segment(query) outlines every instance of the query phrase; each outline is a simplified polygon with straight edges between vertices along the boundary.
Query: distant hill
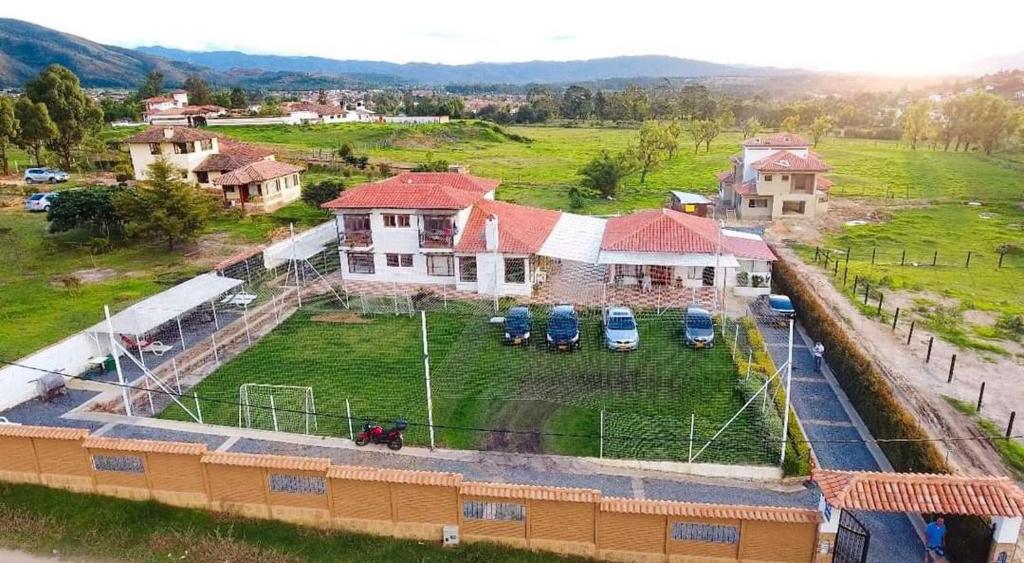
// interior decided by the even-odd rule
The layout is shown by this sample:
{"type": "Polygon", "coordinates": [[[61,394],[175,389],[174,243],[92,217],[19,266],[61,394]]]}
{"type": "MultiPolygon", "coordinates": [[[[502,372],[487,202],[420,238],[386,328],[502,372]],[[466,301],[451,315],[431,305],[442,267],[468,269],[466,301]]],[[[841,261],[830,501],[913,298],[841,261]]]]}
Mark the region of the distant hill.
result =
{"type": "Polygon", "coordinates": [[[173,60],[186,62],[224,72],[236,69],[257,69],[266,71],[304,72],[325,75],[393,76],[404,82],[433,85],[479,83],[503,84],[556,83],[638,77],[685,77],[739,75],[757,75],[781,73],[779,69],[722,64],[665,56],[628,56],[572,61],[536,61],[505,63],[478,63],[459,65],[424,63],[396,63],[377,61],[343,60],[304,56],[255,55],[234,51],[214,51],[206,52],[188,51],[157,46],[136,48],[140,52],[173,60]]]}
{"type": "Polygon", "coordinates": [[[965,70],[971,74],[988,74],[1008,70],[1024,69],[1024,51],[1016,53],[1007,54],[985,58],[970,64],[965,70]]]}
{"type": "Polygon", "coordinates": [[[86,86],[99,87],[136,87],[153,68],[163,72],[167,84],[181,84],[189,72],[196,72],[200,70],[185,63],[173,62],[138,51],[99,44],[86,39],[16,19],[0,18],[0,87],[19,87],[50,64],[59,63],[75,72],[86,86]]]}

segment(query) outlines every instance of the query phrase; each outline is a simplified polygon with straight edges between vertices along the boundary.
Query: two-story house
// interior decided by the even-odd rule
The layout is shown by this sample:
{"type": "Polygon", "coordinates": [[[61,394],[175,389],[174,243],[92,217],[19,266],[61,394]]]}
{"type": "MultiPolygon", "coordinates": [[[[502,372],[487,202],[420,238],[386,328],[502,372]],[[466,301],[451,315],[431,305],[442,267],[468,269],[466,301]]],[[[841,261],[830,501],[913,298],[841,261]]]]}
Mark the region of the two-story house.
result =
{"type": "Polygon", "coordinates": [[[777,133],[747,139],[742,142],[742,152],[733,158],[733,169],[718,174],[721,201],[727,206],[735,209],[738,219],[765,219],[772,220],[782,217],[813,217],[826,213],[828,204],[828,193],[831,183],[824,175],[831,169],[817,154],[810,150],[810,144],[799,136],[789,133],[777,133]]]}
{"type": "Polygon", "coordinates": [[[218,136],[203,130],[183,127],[152,127],[143,132],[123,140],[128,146],[136,180],[146,180],[148,167],[158,159],[162,158],[182,171],[183,179],[191,183],[200,183],[195,170],[207,157],[219,153],[218,136]]]}

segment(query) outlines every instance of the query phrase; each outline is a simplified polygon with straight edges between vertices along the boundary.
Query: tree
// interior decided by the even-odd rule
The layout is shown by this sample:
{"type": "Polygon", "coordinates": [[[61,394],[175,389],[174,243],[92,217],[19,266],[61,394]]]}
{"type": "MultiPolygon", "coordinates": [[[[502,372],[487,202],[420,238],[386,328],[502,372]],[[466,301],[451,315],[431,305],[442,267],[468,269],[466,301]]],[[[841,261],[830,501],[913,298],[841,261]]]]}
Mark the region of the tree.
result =
{"type": "Polygon", "coordinates": [[[755,137],[759,134],[762,129],[762,124],[756,117],[752,116],[744,123],[742,135],[744,139],[755,137]]]}
{"type": "Polygon", "coordinates": [[[86,137],[98,133],[103,124],[103,114],[98,105],[82,90],[78,77],[68,69],[59,65],[52,65],[26,84],[25,93],[33,102],[45,104],[50,117],[57,128],[57,134],[48,141],[48,146],[58,154],[63,165],[70,169],[74,163],[74,153],[86,137]]]}
{"type": "MultiPolygon", "coordinates": [[[[623,155],[613,155],[603,149],[600,154],[577,171],[581,177],[580,184],[585,188],[599,192],[603,197],[610,198],[614,197],[621,181],[631,172],[629,164],[623,155]]],[[[577,190],[575,194],[582,199],[582,192],[577,190]]],[[[570,190],[571,202],[574,197],[570,190]]]]}
{"type": "Polygon", "coordinates": [[[669,160],[673,159],[679,147],[679,140],[683,130],[682,124],[678,120],[674,119],[665,126],[666,130],[666,148],[669,160]]]}
{"type": "Polygon", "coordinates": [[[231,89],[230,98],[230,107],[234,109],[244,109],[248,106],[245,93],[240,87],[235,87],[231,89]]]}
{"type": "Polygon", "coordinates": [[[710,120],[693,118],[688,122],[687,130],[695,146],[694,154],[696,154],[704,140],[707,128],[710,127],[710,120]]]}
{"type": "Polygon", "coordinates": [[[46,105],[42,103],[34,103],[25,95],[19,97],[15,104],[15,116],[19,123],[19,131],[15,142],[19,147],[32,152],[35,159],[36,166],[42,166],[42,148],[58,134],[57,127],[50,118],[46,105]]]}
{"type": "Polygon", "coordinates": [[[570,119],[587,119],[594,113],[594,106],[590,90],[584,87],[576,85],[571,85],[565,91],[562,98],[561,111],[563,116],[570,119]]]}
{"type": "Polygon", "coordinates": [[[129,188],[103,186],[94,188],[66,190],[59,193],[52,203],[47,215],[50,233],[57,233],[81,228],[90,230],[94,235],[101,236],[109,242],[112,235],[123,233],[124,219],[115,207],[114,202],[116,194],[131,192],[129,188]]]}
{"type": "Polygon", "coordinates": [[[106,97],[101,99],[99,103],[103,116],[103,121],[107,123],[118,121],[136,121],[141,117],[140,104],[138,100],[134,95],[121,100],[106,97]]]}
{"type": "Polygon", "coordinates": [[[780,129],[785,132],[789,132],[793,133],[797,132],[800,128],[800,115],[790,115],[781,122],[780,129]]]}
{"type": "Polygon", "coordinates": [[[138,189],[130,192],[119,192],[114,199],[115,210],[125,219],[128,234],[163,241],[169,250],[173,250],[178,243],[193,240],[201,232],[214,208],[214,200],[180,180],[181,171],[162,158],[149,165],[147,172],[148,180],[141,182],[138,189]]]}
{"type": "Polygon", "coordinates": [[[3,175],[9,174],[9,164],[7,150],[11,144],[15,144],[18,138],[20,128],[18,119],[15,113],[15,101],[6,95],[0,98],[0,164],[2,164],[2,169],[3,175]]]}
{"type": "Polygon", "coordinates": [[[650,115],[651,102],[647,94],[643,89],[636,85],[630,84],[617,98],[619,99],[624,119],[635,121],[642,121],[648,118],[650,115]]]}
{"type": "Polygon", "coordinates": [[[426,162],[416,165],[412,170],[412,172],[446,172],[449,168],[449,162],[443,159],[435,160],[432,153],[427,153],[426,158],[426,162]]]}
{"type": "Polygon", "coordinates": [[[979,93],[972,96],[971,128],[972,136],[980,146],[986,155],[991,155],[1013,132],[1016,126],[1013,108],[1009,102],[998,96],[988,93],[979,93]]]}
{"type": "Polygon", "coordinates": [[[902,132],[904,140],[910,144],[912,150],[916,150],[917,143],[926,136],[929,125],[929,115],[931,108],[930,103],[926,100],[919,100],[909,106],[902,119],[902,132]]]}
{"type": "Polygon", "coordinates": [[[283,115],[283,111],[277,98],[271,96],[264,99],[260,106],[258,113],[259,116],[266,117],[275,117],[283,115]]]}
{"type": "Polygon", "coordinates": [[[325,105],[329,103],[326,91],[322,88],[318,90],[317,99],[317,104],[325,105]]]}
{"type": "Polygon", "coordinates": [[[212,93],[212,103],[215,105],[226,108],[232,107],[231,106],[230,92],[227,90],[220,89],[222,90],[217,90],[212,93]]]}
{"type": "Polygon", "coordinates": [[[668,156],[668,147],[671,143],[670,134],[665,126],[656,121],[647,121],[640,127],[637,143],[626,150],[627,160],[632,167],[640,171],[640,183],[644,185],[647,174],[658,167],[668,156]]]}
{"type": "Polygon", "coordinates": [[[302,188],[301,199],[308,204],[318,209],[325,203],[337,198],[345,188],[345,181],[341,178],[335,177],[331,177],[312,184],[305,184],[302,188]]]}
{"type": "Polygon", "coordinates": [[[190,105],[205,105],[213,103],[212,95],[208,84],[204,79],[197,75],[190,75],[185,81],[183,86],[188,95],[188,100],[190,105]]]}
{"type": "Polygon", "coordinates": [[[830,117],[821,115],[815,118],[809,128],[810,133],[812,138],[814,147],[816,147],[821,139],[830,132],[833,126],[833,121],[830,117]]]}
{"type": "Polygon", "coordinates": [[[158,70],[151,70],[144,81],[139,87],[138,92],[138,98],[143,99],[158,96],[162,93],[162,86],[164,75],[158,70]]]}

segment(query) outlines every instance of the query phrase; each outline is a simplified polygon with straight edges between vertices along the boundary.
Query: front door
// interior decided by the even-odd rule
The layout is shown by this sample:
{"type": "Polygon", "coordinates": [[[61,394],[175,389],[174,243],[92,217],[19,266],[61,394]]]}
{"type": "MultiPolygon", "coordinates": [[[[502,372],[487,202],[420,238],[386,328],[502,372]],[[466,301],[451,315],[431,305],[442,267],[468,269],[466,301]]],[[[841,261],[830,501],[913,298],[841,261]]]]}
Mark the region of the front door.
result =
{"type": "Polygon", "coordinates": [[[672,267],[668,266],[655,266],[653,265],[649,267],[649,274],[651,278],[652,285],[659,286],[663,286],[670,285],[672,274],[672,267]]]}
{"type": "Polygon", "coordinates": [[[710,287],[715,285],[715,268],[710,266],[704,268],[702,272],[702,282],[704,286],[710,287]]]}

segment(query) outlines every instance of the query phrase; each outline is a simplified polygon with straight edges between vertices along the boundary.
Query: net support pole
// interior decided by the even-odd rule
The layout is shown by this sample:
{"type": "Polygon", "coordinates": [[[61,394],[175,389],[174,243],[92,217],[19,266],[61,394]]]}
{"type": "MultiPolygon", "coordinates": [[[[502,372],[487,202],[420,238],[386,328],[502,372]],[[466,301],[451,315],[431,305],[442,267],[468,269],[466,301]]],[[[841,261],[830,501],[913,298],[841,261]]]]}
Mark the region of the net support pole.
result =
{"type": "Polygon", "coordinates": [[[220,365],[219,357],[217,349],[217,345],[215,335],[215,333],[212,333],[211,336],[212,345],[215,363],[216,367],[220,365]]]}
{"type": "Polygon", "coordinates": [[[354,441],[354,435],[352,419],[349,399],[347,397],[345,400],[346,415],[350,437],[350,440],[354,441]]]}
{"type": "Polygon", "coordinates": [[[178,394],[181,395],[181,387],[178,367],[176,362],[176,358],[171,358],[173,371],[174,371],[175,382],[175,386],[178,394]]]}
{"type": "Polygon", "coordinates": [[[269,396],[269,403],[272,416],[274,431],[279,431],[278,420],[276,412],[276,408],[275,403],[272,391],[269,396]]]}
{"type": "Polygon", "coordinates": [[[198,420],[199,424],[203,424],[202,413],[201,414],[200,402],[198,396],[196,392],[193,392],[196,409],[196,416],[198,420]]]}
{"type": "Polygon", "coordinates": [[[426,400],[430,448],[432,451],[435,447],[435,436],[432,407],[432,398],[430,374],[429,353],[428,349],[427,328],[425,311],[421,311],[421,327],[424,367],[425,378],[426,400]]]}
{"type": "Polygon", "coordinates": [[[215,300],[211,298],[210,302],[216,331],[219,330],[219,321],[216,310],[215,305],[215,300]]]}
{"type": "Polygon", "coordinates": [[[248,318],[247,311],[247,305],[243,303],[243,317],[246,334],[247,342],[250,347],[252,344],[248,318]]]}
{"type": "Polygon", "coordinates": [[[290,233],[290,237],[291,243],[290,247],[291,253],[290,268],[292,264],[296,271],[296,290],[299,309],[302,307],[301,292],[301,283],[299,266],[296,259],[295,246],[295,236],[294,223],[289,223],[290,233]]]}
{"type": "Polygon", "coordinates": [[[752,364],[752,349],[748,348],[746,374],[745,380],[749,380],[752,364]]]}
{"type": "Polygon", "coordinates": [[[104,310],[110,342],[111,354],[114,360],[118,383],[121,388],[124,411],[127,416],[132,416],[132,411],[129,393],[125,382],[114,335],[114,331],[109,310],[109,306],[104,305],[104,310]]]}
{"type": "Polygon", "coordinates": [[[788,432],[789,414],[791,395],[793,351],[794,323],[794,319],[790,318],[787,357],[787,365],[786,378],[784,407],[782,415],[783,421],[782,440],[780,458],[780,466],[784,465],[786,450],[786,444],[788,440],[788,432]]]}
{"type": "Polygon", "coordinates": [[[139,356],[140,362],[143,367],[146,367],[145,363],[144,356],[142,349],[142,342],[138,333],[135,333],[135,339],[137,351],[139,356]]]}
{"type": "Polygon", "coordinates": [[[695,426],[695,414],[691,412],[691,419],[689,436],[688,459],[688,463],[692,463],[693,457],[693,445],[695,426]]]}
{"type": "Polygon", "coordinates": [[[182,351],[184,351],[186,347],[185,342],[180,315],[176,315],[176,321],[179,332],[179,335],[182,351]]]}
{"type": "Polygon", "coordinates": [[[605,411],[601,409],[600,414],[599,423],[600,427],[599,434],[599,458],[603,458],[604,444],[604,423],[605,411]]]}

